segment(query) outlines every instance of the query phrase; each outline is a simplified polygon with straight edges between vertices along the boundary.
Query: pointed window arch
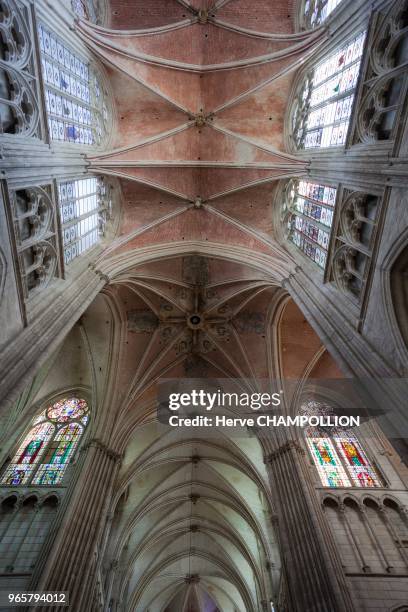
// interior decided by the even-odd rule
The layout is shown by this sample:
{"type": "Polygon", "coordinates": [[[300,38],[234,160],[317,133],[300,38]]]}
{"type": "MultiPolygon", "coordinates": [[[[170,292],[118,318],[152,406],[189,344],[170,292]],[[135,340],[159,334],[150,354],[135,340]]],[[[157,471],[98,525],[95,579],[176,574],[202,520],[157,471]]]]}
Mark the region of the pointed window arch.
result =
{"type": "Polygon", "coordinates": [[[297,149],[327,148],[337,146],[344,146],[348,130],[364,46],[366,33],[362,32],[339,48],[318,64],[307,74],[297,93],[292,116],[292,137],[297,149]]]}
{"type": "MultiPolygon", "coordinates": [[[[383,485],[375,469],[369,459],[358,438],[351,429],[309,427],[306,431],[306,442],[314,463],[318,471],[322,485],[326,487],[382,487],[383,485]]],[[[308,403],[302,408],[302,413],[329,415],[332,411],[319,403],[313,401],[308,403]]]]}
{"type": "Polygon", "coordinates": [[[60,400],[48,407],[33,419],[28,430],[21,441],[12,460],[7,467],[1,479],[1,485],[53,485],[60,484],[66,469],[76,450],[89,420],[89,411],[86,401],[77,397],[69,397],[60,400]]]}
{"type": "Polygon", "coordinates": [[[292,242],[310,259],[323,269],[325,268],[337,193],[336,187],[300,179],[289,180],[285,190],[283,209],[283,220],[287,237],[292,242]]]}

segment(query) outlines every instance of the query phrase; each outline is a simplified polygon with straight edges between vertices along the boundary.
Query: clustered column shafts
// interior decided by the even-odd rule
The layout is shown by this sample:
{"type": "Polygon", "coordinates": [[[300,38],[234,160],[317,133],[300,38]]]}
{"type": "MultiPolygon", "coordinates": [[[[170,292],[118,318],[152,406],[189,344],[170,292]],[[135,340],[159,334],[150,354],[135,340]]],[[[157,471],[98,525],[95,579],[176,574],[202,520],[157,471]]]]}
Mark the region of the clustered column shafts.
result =
{"type": "MultiPolygon", "coordinates": [[[[98,440],[91,440],[88,444],[85,461],[70,504],[37,589],[48,591],[69,591],[70,607],[78,612],[90,610],[95,589],[94,558],[101,529],[105,523],[103,513],[106,509],[105,498],[109,495],[120,464],[120,456],[98,440]]],[[[38,608],[40,612],[45,612],[58,609],[58,605],[38,608]]]]}
{"type": "Polygon", "coordinates": [[[342,575],[340,560],[332,555],[325,540],[327,534],[322,534],[323,516],[320,526],[314,518],[318,509],[305,483],[308,477],[303,463],[305,451],[297,442],[291,441],[281,445],[278,449],[269,454],[266,459],[267,470],[272,489],[276,492],[276,505],[279,522],[283,561],[288,570],[286,574],[293,612],[317,611],[322,612],[352,612],[354,608],[344,585],[339,585],[338,578],[342,575]],[[335,571],[334,565],[340,565],[340,571],[335,571]]]}

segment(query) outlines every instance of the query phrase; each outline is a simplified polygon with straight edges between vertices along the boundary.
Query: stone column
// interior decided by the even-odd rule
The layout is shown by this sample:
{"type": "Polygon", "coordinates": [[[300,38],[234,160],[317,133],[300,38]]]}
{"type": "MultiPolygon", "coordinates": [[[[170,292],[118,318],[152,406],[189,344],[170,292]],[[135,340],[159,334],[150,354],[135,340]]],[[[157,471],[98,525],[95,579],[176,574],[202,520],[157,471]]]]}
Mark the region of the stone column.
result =
{"type": "Polygon", "coordinates": [[[406,401],[407,385],[404,379],[397,383],[400,375],[384,357],[378,353],[368,339],[359,333],[347,318],[347,310],[336,304],[336,293],[331,293],[331,288],[324,285],[318,286],[310,274],[298,266],[296,273],[284,282],[284,287],[290,294],[320,338],[322,342],[341,368],[345,376],[356,379],[356,387],[362,395],[366,406],[376,407],[384,411],[378,423],[403,460],[407,461],[406,441],[402,437],[401,432],[407,431],[406,401]]]}
{"type": "Polygon", "coordinates": [[[328,528],[318,499],[309,480],[304,448],[297,441],[286,441],[264,458],[276,502],[277,524],[281,545],[282,562],[288,586],[288,598],[291,612],[351,612],[355,609],[350,598],[340,560],[332,537],[328,528]]]}
{"type": "MultiPolygon", "coordinates": [[[[109,500],[120,463],[120,455],[97,439],[93,439],[86,446],[86,455],[80,469],[79,479],[71,484],[73,488],[70,501],[55,539],[51,544],[40,578],[35,578],[33,588],[48,591],[69,591],[69,607],[76,612],[88,612],[93,609],[93,598],[96,591],[98,546],[107,516],[109,500]]],[[[42,612],[59,611],[58,605],[38,608],[42,612]]]]}

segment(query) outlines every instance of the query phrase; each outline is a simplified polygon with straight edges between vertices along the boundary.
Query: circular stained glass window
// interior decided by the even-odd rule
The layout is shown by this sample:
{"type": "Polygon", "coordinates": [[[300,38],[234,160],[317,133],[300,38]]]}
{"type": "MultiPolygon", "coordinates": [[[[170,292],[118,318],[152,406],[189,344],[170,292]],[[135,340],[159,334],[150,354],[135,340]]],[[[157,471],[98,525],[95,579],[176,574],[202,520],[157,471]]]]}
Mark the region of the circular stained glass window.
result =
{"type": "Polygon", "coordinates": [[[87,404],[84,400],[76,398],[67,398],[54,403],[47,411],[47,415],[50,420],[61,423],[80,418],[86,413],[88,409],[87,404]]]}

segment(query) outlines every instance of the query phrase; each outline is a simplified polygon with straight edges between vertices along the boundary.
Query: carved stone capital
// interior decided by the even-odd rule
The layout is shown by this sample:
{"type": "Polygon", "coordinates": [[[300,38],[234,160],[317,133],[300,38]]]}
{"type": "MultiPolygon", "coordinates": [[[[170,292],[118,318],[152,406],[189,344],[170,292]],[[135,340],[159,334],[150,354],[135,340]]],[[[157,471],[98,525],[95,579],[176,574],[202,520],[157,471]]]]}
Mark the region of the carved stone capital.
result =
{"type": "Polygon", "coordinates": [[[280,457],[286,454],[294,451],[302,455],[306,454],[304,449],[299,442],[292,440],[283,444],[273,451],[268,455],[264,459],[265,463],[271,463],[280,457]]]}
{"type": "Polygon", "coordinates": [[[100,278],[102,280],[107,284],[111,283],[110,282],[110,278],[106,274],[99,270],[95,268],[94,270],[95,272],[100,278]]]}
{"type": "Polygon", "coordinates": [[[86,450],[90,448],[96,448],[100,450],[116,463],[122,461],[123,455],[117,452],[110,448],[98,438],[92,438],[84,445],[83,449],[86,450]]]}

